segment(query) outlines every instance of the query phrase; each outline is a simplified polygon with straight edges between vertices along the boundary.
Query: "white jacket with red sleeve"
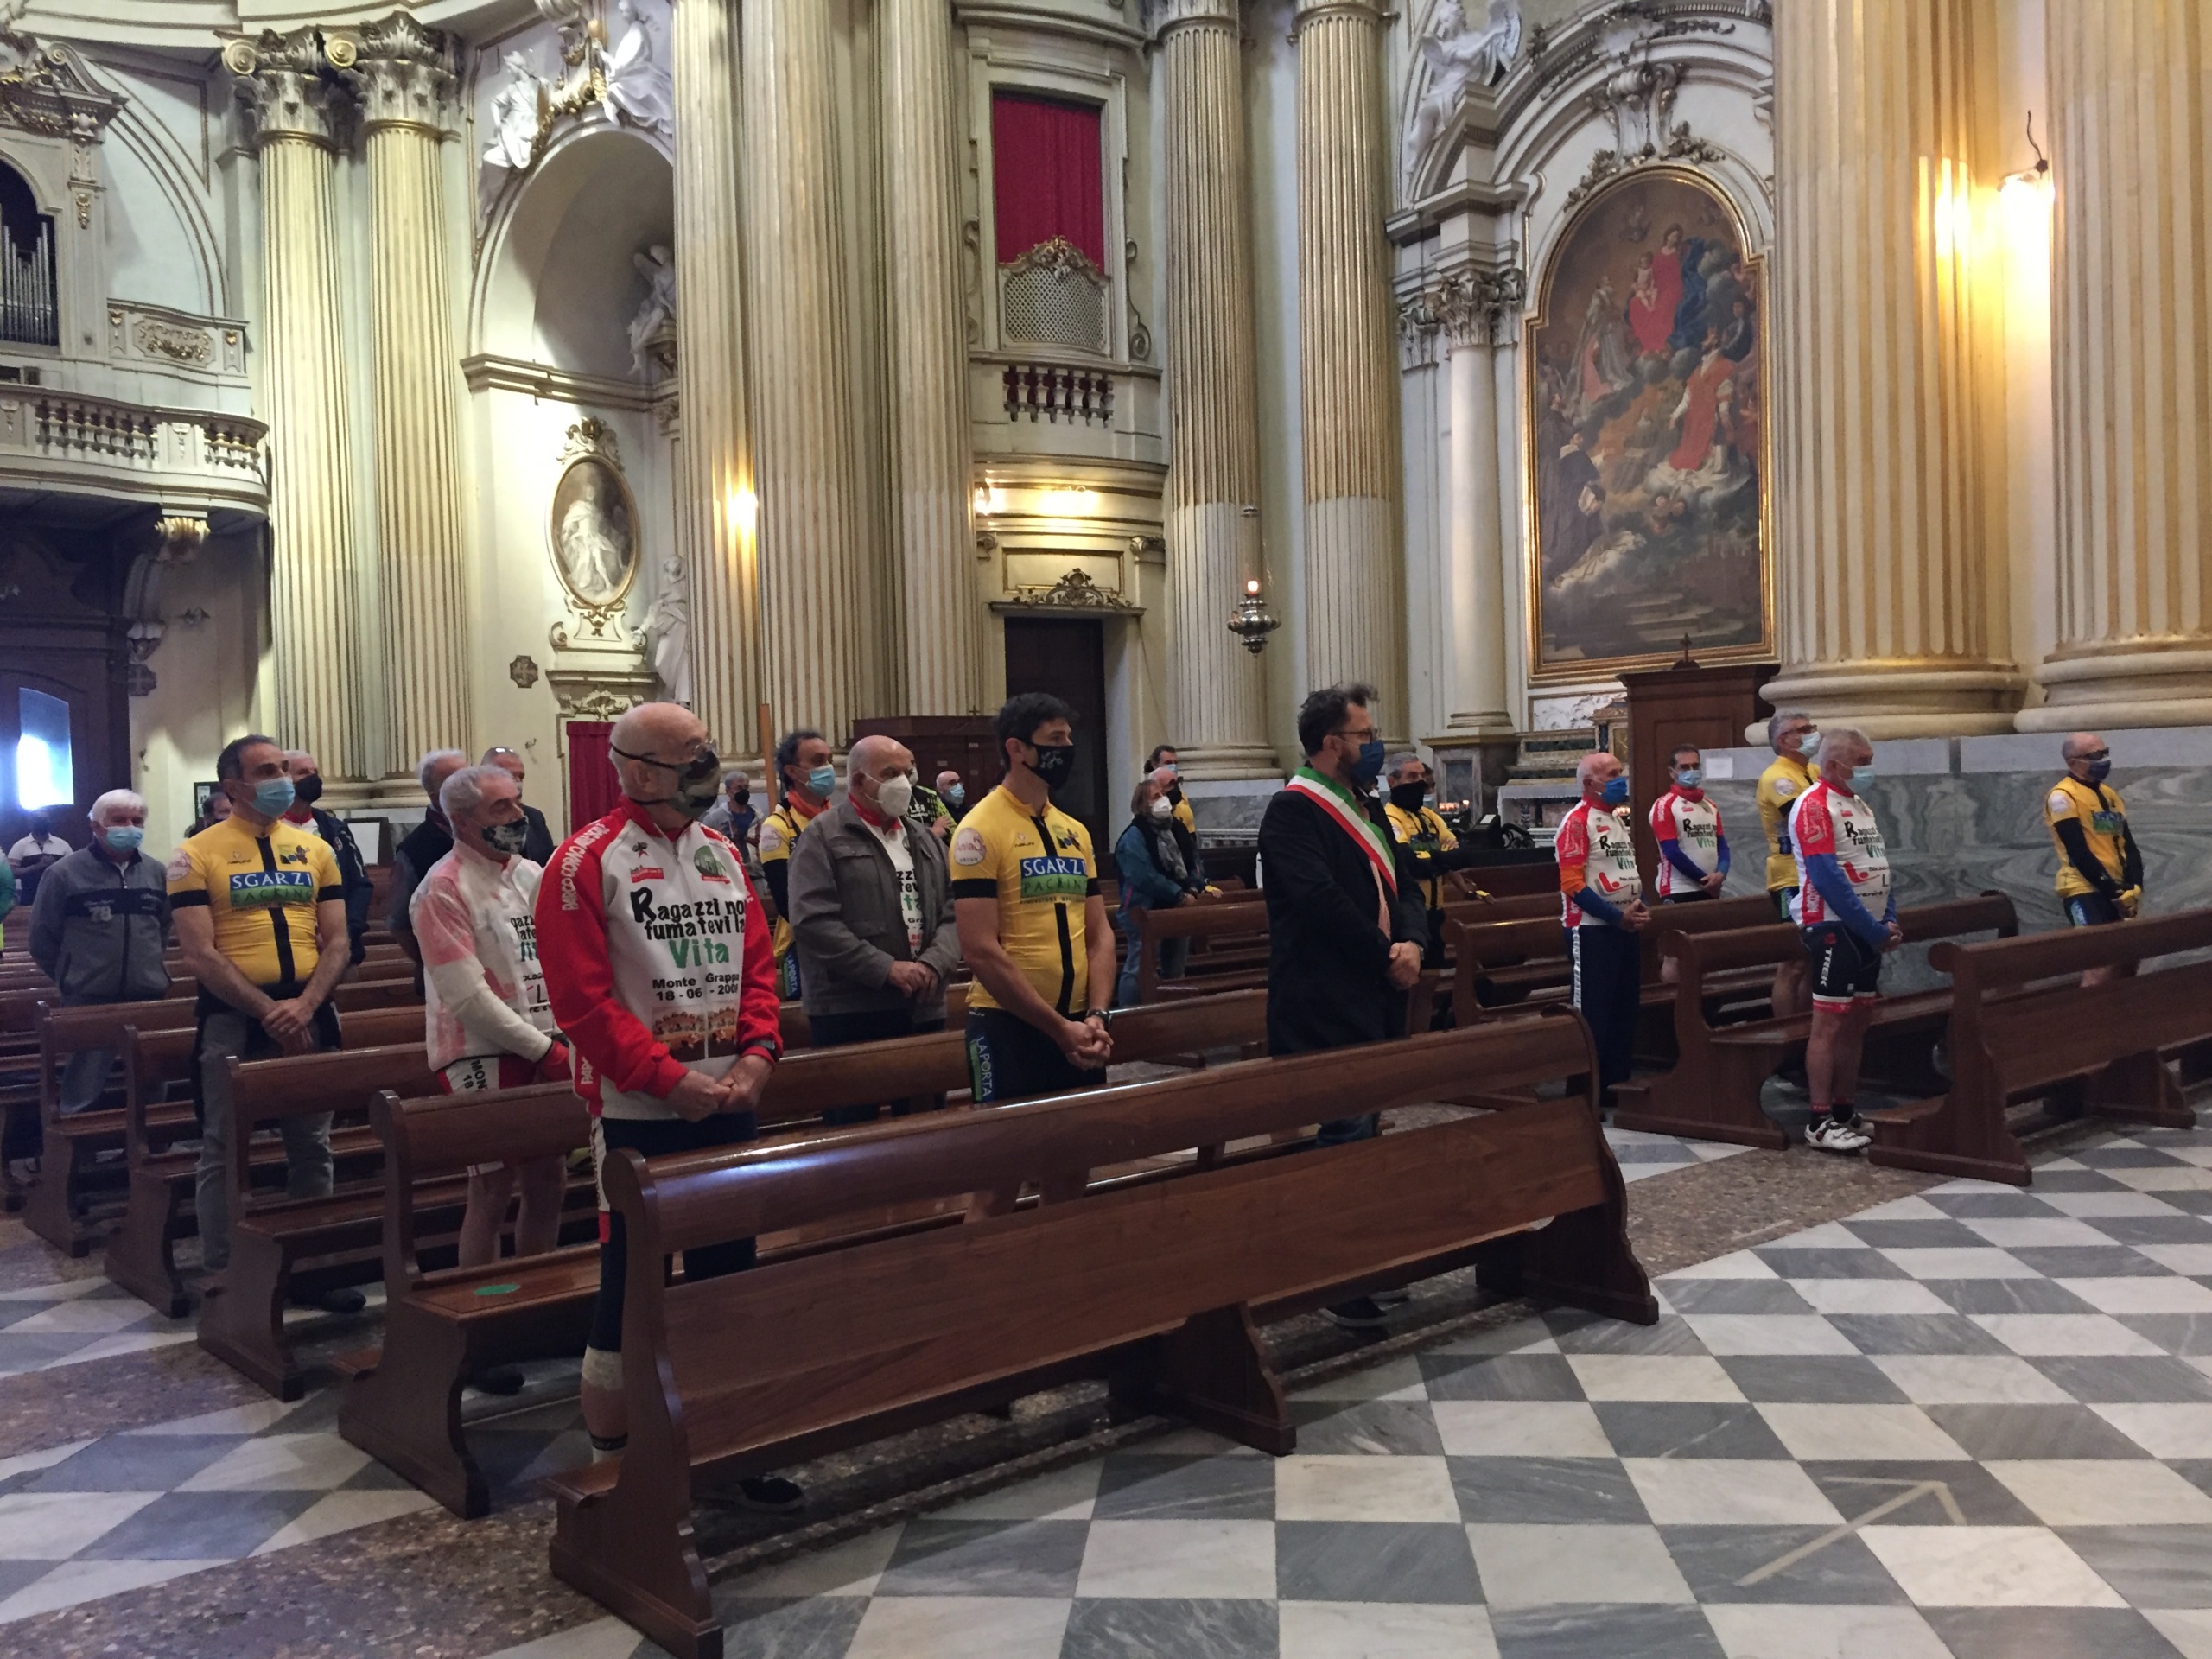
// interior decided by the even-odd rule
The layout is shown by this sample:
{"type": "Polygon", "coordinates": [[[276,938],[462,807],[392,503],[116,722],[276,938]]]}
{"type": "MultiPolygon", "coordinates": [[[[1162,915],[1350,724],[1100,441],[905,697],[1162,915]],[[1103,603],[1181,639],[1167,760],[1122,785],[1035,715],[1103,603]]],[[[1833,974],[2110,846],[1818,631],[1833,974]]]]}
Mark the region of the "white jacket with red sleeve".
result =
{"type": "Polygon", "coordinates": [[[736,847],[715,831],[693,823],[671,840],[638,805],[626,800],[611,814],[575,833],[556,849],[538,891],[535,915],[538,951],[556,1021],[575,1052],[577,1090],[596,1115],[627,1119],[676,1117],[664,1099],[689,1070],[719,1077],[747,1052],[780,1058],[779,1007],[769,925],[754,898],[736,847]]]}

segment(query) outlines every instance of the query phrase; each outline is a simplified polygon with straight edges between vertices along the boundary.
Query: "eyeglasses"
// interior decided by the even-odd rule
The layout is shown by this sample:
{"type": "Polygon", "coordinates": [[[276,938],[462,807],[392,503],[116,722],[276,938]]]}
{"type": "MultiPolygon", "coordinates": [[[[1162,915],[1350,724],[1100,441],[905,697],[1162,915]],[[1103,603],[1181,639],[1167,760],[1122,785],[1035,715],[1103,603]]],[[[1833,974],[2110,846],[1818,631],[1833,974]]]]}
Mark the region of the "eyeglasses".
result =
{"type": "Polygon", "coordinates": [[[2092,764],[2101,763],[2109,760],[2109,749],[2100,749],[2093,752],[2086,752],[2077,755],[2075,759],[2092,764]]]}

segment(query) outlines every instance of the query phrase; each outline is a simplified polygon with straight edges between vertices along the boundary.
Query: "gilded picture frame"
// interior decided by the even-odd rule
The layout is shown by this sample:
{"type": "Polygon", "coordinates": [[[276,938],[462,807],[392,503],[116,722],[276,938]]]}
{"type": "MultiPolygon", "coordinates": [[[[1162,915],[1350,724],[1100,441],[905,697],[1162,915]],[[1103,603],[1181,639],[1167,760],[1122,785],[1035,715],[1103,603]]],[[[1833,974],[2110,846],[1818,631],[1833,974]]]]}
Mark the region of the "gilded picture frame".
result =
{"type": "Polygon", "coordinates": [[[611,613],[620,607],[635,582],[642,560],[640,525],[635,497],[619,464],[608,449],[595,448],[569,455],[553,489],[547,526],[548,549],[556,579],[578,609],[588,614],[611,613]]]}
{"type": "Polygon", "coordinates": [[[1723,189],[1693,168],[1651,162],[1612,180],[1577,208],[1551,249],[1524,324],[1523,486],[1529,679],[1537,685],[1580,682],[1671,664],[1688,645],[1700,664],[1772,660],[1776,651],[1767,297],[1764,257],[1752,252],[1744,218],[1723,189]]]}

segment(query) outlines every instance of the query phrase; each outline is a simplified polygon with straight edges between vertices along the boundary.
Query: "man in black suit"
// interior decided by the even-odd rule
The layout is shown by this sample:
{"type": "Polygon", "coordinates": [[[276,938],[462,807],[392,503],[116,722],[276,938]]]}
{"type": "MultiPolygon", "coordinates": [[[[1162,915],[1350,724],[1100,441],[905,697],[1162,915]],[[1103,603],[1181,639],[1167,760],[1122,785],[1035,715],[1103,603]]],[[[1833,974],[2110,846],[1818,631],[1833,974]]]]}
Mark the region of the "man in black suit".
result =
{"type": "MultiPolygon", "coordinates": [[[[1415,872],[1373,793],[1385,752],[1370,709],[1376,693],[1365,684],[1338,684],[1310,694],[1300,709],[1297,729],[1307,762],[1268,805],[1259,833],[1260,867],[1269,919],[1268,1037],[1271,1054],[1305,1052],[1380,1041],[1404,1034],[1407,991],[1418,979],[1427,931],[1415,872]]],[[[1377,1114],[1369,1113],[1322,1124],[1319,1144],[1329,1146],[1369,1138],[1378,1131],[1377,1114]]],[[[1380,1324],[1380,1311],[1364,1296],[1328,1311],[1342,1324],[1380,1324]]]]}

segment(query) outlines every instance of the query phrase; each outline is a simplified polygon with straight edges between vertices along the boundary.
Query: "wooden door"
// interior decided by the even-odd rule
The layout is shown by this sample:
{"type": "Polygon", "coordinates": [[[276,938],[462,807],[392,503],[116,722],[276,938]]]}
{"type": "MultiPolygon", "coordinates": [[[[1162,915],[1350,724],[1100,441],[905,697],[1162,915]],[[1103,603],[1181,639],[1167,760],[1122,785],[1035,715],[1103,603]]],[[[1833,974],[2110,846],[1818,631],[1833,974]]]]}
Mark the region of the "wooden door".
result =
{"type": "Polygon", "coordinates": [[[1101,865],[1110,851],[1119,815],[1107,798],[1107,702],[1103,623],[1097,619],[1007,617],[1005,624],[1007,696],[1039,690],[1058,696],[1075,710],[1074,728],[1077,750],[1072,778],[1055,798],[1057,804],[1087,827],[1101,865]]]}

